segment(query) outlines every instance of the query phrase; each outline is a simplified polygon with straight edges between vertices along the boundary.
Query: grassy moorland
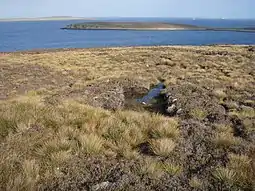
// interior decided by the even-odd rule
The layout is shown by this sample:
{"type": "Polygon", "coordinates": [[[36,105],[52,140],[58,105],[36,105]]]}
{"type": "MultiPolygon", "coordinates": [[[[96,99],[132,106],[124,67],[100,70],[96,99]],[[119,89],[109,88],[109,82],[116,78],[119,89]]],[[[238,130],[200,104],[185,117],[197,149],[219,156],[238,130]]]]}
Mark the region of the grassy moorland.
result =
{"type": "Polygon", "coordinates": [[[10,53],[0,53],[0,153],[0,190],[166,190],[253,190],[255,185],[255,79],[255,46],[212,46],[190,47],[174,46],[172,47],[147,47],[127,48],[54,50],[10,53]],[[177,98],[177,107],[183,111],[173,116],[169,116],[146,105],[140,105],[134,100],[145,94],[151,87],[160,81],[165,80],[166,90],[177,98]]]}

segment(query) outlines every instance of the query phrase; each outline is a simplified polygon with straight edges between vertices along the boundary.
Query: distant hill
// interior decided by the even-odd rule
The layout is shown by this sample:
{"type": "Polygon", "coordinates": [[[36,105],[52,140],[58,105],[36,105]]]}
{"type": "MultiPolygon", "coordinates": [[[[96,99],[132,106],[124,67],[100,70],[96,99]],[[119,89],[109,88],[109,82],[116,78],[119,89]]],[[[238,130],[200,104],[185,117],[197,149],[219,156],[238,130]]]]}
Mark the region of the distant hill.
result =
{"type": "Polygon", "coordinates": [[[51,17],[44,17],[28,18],[3,18],[1,19],[0,17],[0,22],[4,22],[17,21],[40,21],[61,20],[92,20],[92,18],[79,17],[63,16],[53,16],[51,17]]]}

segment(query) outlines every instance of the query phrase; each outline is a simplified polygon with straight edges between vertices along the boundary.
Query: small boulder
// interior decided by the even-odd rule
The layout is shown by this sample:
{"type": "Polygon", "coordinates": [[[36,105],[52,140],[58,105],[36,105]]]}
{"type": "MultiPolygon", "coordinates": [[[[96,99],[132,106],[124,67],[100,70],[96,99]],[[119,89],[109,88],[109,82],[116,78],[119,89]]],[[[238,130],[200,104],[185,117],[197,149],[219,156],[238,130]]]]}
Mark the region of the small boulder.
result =
{"type": "Polygon", "coordinates": [[[93,191],[97,191],[106,189],[110,186],[110,182],[108,181],[104,182],[103,182],[92,186],[91,189],[93,191]]]}
{"type": "Polygon", "coordinates": [[[175,115],[178,110],[175,104],[171,104],[173,105],[167,107],[166,110],[167,114],[171,115],[171,116],[175,115]]]}

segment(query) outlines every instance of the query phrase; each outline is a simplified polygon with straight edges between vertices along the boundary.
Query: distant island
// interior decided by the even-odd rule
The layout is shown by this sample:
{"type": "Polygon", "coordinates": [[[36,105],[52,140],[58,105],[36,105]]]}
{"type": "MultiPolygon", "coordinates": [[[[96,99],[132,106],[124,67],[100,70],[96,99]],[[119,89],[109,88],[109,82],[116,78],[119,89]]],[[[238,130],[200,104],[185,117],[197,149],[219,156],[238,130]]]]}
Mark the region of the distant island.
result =
{"type": "Polygon", "coordinates": [[[194,26],[192,25],[180,24],[162,23],[156,22],[85,22],[83,23],[71,24],[61,29],[65,29],[84,30],[177,30],[194,29],[198,29],[201,27],[194,26]]]}
{"type": "Polygon", "coordinates": [[[255,27],[245,28],[215,28],[199,26],[183,24],[166,23],[154,22],[105,22],[101,21],[103,22],[89,22],[79,23],[67,25],[67,26],[62,28],[62,29],[73,30],[197,30],[202,31],[206,30],[217,31],[225,31],[246,32],[255,32],[255,27]]]}
{"type": "Polygon", "coordinates": [[[1,19],[0,17],[0,22],[4,22],[19,21],[52,21],[57,20],[55,21],[60,20],[91,20],[91,18],[78,17],[64,16],[53,16],[51,17],[44,17],[28,18],[3,18],[1,19]]]}

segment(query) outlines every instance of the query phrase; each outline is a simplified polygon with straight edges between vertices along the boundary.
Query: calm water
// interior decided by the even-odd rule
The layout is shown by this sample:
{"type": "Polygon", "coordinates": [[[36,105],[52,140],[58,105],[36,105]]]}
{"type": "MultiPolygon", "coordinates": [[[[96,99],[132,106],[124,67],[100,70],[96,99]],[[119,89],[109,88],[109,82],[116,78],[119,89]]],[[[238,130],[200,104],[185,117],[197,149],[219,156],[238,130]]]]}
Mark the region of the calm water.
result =
{"type": "MultiPolygon", "coordinates": [[[[99,47],[122,46],[133,46],[156,45],[195,45],[218,44],[255,44],[255,33],[228,32],[218,31],[123,31],[113,31],[109,30],[101,31],[91,30],[87,31],[61,30],[60,28],[75,22],[83,22],[81,21],[42,21],[38,22],[0,22],[0,51],[4,52],[7,51],[28,50],[32,49],[53,48],[72,48],[99,47]]],[[[177,23],[188,24],[192,24],[201,26],[218,27],[255,27],[255,20],[212,20],[200,19],[196,20],[188,19],[166,19],[162,18],[159,19],[152,18],[145,21],[153,21],[177,23]]],[[[146,20],[137,18],[135,19],[122,19],[120,20],[140,21],[144,21],[146,20]]]]}

